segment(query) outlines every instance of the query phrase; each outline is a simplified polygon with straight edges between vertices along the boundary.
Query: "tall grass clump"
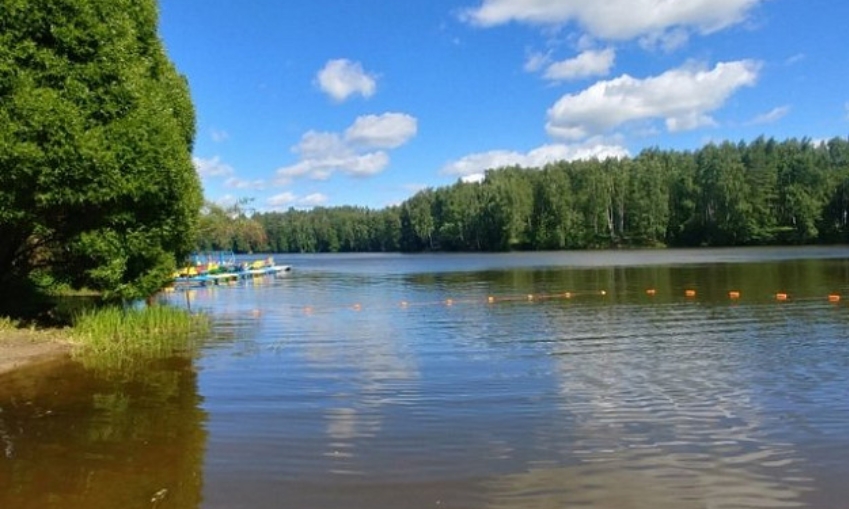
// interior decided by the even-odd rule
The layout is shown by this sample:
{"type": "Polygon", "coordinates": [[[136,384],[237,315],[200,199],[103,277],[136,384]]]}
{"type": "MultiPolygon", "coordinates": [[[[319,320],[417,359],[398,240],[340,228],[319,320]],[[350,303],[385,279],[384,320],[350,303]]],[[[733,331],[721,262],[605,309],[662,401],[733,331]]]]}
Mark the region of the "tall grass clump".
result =
{"type": "Polygon", "coordinates": [[[0,316],[0,332],[4,331],[8,331],[16,329],[19,327],[19,322],[8,317],[0,316]]]}
{"type": "Polygon", "coordinates": [[[209,328],[208,318],[204,315],[192,314],[184,310],[164,305],[158,305],[142,308],[126,308],[114,306],[82,310],[75,316],[72,331],[72,337],[79,347],[76,352],[82,357],[102,360],[109,364],[111,359],[118,364],[134,358],[155,358],[169,355],[176,352],[193,350],[197,337],[209,328]]]}

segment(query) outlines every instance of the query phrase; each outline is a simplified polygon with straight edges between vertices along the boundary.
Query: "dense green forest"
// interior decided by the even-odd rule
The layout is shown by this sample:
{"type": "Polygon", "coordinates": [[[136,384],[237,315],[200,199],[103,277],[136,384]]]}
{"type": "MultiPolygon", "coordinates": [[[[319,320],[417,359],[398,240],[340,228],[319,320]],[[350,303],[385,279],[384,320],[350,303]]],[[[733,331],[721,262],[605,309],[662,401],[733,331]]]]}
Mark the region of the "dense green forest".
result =
{"type": "Polygon", "coordinates": [[[645,150],[634,158],[561,162],[538,168],[507,167],[488,171],[483,181],[420,191],[400,205],[378,210],[356,207],[316,208],[312,210],[262,213],[248,217],[236,207],[228,212],[218,209],[218,228],[208,212],[204,217],[205,231],[200,247],[258,252],[479,251],[584,249],[629,246],[727,246],[838,243],[849,241],[849,139],[835,138],[823,143],[793,139],[782,142],[761,137],[752,142],[710,144],[696,151],[645,150]]]}

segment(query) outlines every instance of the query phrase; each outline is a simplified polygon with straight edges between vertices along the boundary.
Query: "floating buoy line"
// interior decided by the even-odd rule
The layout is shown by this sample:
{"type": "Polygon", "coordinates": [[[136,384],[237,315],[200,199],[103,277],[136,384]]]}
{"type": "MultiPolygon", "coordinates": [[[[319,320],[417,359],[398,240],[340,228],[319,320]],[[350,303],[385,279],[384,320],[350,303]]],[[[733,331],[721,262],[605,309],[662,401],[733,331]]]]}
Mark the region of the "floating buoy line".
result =
{"type": "MultiPolygon", "coordinates": [[[[331,307],[321,307],[326,311],[330,309],[346,309],[358,312],[368,309],[377,309],[398,308],[404,310],[420,307],[452,307],[464,305],[493,305],[501,303],[529,303],[558,300],[570,300],[575,298],[598,297],[604,297],[608,295],[608,291],[602,290],[586,292],[568,292],[513,295],[489,295],[484,298],[479,297],[462,299],[448,298],[437,301],[415,301],[402,300],[393,305],[381,305],[367,306],[360,303],[355,303],[345,306],[331,307]]],[[[778,292],[769,296],[774,302],[786,302],[791,300],[790,294],[783,292],[778,292]]],[[[694,289],[685,289],[682,295],[687,301],[697,300],[698,292],[694,289]]],[[[734,302],[741,300],[742,292],[738,290],[727,291],[728,300],[734,302]]],[[[831,293],[823,300],[833,304],[841,303],[841,294],[831,293]]],[[[658,291],[652,287],[645,290],[645,295],[651,298],[658,296],[658,291]]],[[[313,306],[304,306],[302,309],[305,314],[312,315],[317,309],[313,306]]],[[[804,299],[792,299],[796,301],[810,301],[814,299],[806,298],[804,299]]],[[[762,293],[759,297],[761,302],[766,298],[762,293]]]]}
{"type": "MultiPolygon", "coordinates": [[[[402,300],[394,302],[367,304],[356,302],[345,305],[316,306],[291,304],[286,306],[295,311],[300,311],[306,315],[316,314],[319,310],[323,312],[345,310],[357,312],[380,309],[396,309],[407,310],[426,307],[442,307],[449,308],[457,306],[482,305],[489,306],[506,303],[535,303],[549,301],[596,298],[603,299],[609,294],[606,290],[577,292],[573,291],[550,293],[535,293],[508,295],[489,295],[470,298],[445,298],[441,300],[423,301],[414,301],[402,300]]],[[[832,304],[840,304],[843,296],[838,293],[829,293],[824,298],[794,297],[789,293],[783,291],[772,294],[758,293],[751,302],[765,303],[771,301],[779,303],[820,301],[832,304]]],[[[682,297],[684,302],[697,302],[699,294],[695,288],[685,288],[682,293],[664,294],[667,298],[682,297]]],[[[658,298],[662,294],[655,288],[648,288],[644,290],[645,297],[642,302],[649,302],[658,298]]],[[[739,290],[729,290],[726,295],[729,302],[736,303],[743,300],[743,293],[739,290]]],[[[260,310],[253,310],[250,315],[257,317],[261,315],[260,310]]],[[[188,290],[186,296],[189,300],[196,290],[188,290]]],[[[617,295],[620,299],[624,295],[617,295]]]]}

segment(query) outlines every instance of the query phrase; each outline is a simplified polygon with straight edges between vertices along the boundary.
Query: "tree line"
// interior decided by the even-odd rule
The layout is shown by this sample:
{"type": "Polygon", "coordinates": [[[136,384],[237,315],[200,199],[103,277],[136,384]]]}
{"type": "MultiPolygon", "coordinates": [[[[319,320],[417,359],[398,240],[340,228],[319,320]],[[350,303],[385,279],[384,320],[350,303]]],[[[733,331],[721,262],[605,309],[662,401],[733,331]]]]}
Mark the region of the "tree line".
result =
{"type": "Polygon", "coordinates": [[[751,142],[709,144],[695,151],[649,149],[632,158],[559,162],[536,168],[506,167],[487,171],[482,182],[458,182],[451,186],[424,189],[399,205],[377,210],[360,207],[340,207],[261,213],[249,217],[239,210],[231,211],[230,218],[248,225],[255,234],[247,236],[236,227],[231,236],[210,244],[208,236],[200,242],[204,246],[256,252],[483,251],[585,249],[619,247],[788,245],[849,242],[849,140],[838,138],[816,143],[808,139],[778,141],[761,137],[751,142]]]}

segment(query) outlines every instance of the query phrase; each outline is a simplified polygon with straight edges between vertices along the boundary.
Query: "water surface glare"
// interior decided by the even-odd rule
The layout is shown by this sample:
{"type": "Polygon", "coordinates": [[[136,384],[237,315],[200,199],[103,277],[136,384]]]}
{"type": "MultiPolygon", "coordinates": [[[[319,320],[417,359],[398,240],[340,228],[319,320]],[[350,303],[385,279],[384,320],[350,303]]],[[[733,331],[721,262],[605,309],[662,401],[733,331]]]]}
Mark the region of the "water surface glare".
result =
{"type": "Polygon", "coordinates": [[[829,302],[828,295],[849,296],[849,248],[823,248],[477,255],[374,255],[277,257],[296,268],[284,277],[170,294],[168,301],[210,313],[215,323],[198,358],[157,362],[138,373],[92,373],[76,365],[65,366],[37,391],[22,373],[0,381],[0,502],[0,507],[111,507],[296,508],[762,508],[839,508],[849,497],[849,301],[829,302]]]}

